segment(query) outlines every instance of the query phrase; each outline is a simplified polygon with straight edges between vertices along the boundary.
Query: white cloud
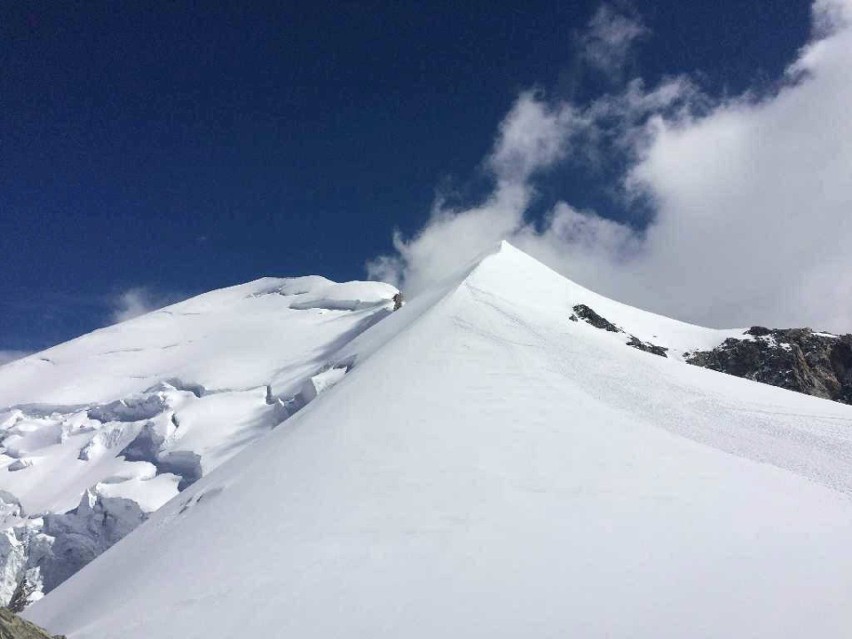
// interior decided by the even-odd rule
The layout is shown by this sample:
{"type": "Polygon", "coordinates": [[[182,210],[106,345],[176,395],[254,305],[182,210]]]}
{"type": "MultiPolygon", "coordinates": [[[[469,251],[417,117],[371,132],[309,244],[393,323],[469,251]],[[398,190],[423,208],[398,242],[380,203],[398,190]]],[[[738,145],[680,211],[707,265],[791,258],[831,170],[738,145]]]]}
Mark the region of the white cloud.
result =
{"type": "MultiPolygon", "coordinates": [[[[571,155],[572,159],[592,164],[602,162],[599,156],[606,151],[618,154],[631,154],[644,138],[643,125],[653,113],[680,114],[691,109],[694,93],[691,83],[676,78],[646,92],[640,81],[632,82],[620,93],[595,102],[581,109],[569,103],[548,104],[540,93],[528,92],[521,94],[501,124],[494,147],[485,164],[494,179],[494,189],[484,201],[468,209],[446,208],[442,199],[436,202],[428,222],[413,238],[405,239],[398,233],[394,236],[395,255],[374,258],[367,266],[369,276],[394,283],[413,296],[434,281],[450,275],[502,239],[509,238],[537,255],[543,252],[557,254],[560,245],[589,244],[591,235],[613,237],[613,222],[606,223],[590,213],[579,214],[567,204],[561,203],[549,214],[544,232],[536,231],[525,219],[524,214],[536,195],[535,178],[571,155]],[[608,230],[595,231],[595,225],[608,230]]],[[[631,234],[622,228],[618,234],[628,238],[631,234]]],[[[601,248],[595,245],[585,247],[589,252],[601,248]]]]}
{"type": "MultiPolygon", "coordinates": [[[[804,76],[758,102],[748,96],[718,106],[703,118],[683,121],[658,118],[653,123],[651,142],[627,177],[628,184],[649,194],[656,203],[657,218],[646,235],[643,258],[633,265],[639,278],[654,283],[650,297],[637,295],[635,299],[667,312],[713,324],[740,324],[763,321],[781,325],[808,323],[838,329],[852,330],[852,138],[852,33],[848,28],[834,29],[832,35],[807,47],[791,68],[791,77],[804,76]]],[[[849,11],[850,2],[819,4],[837,17],[839,10],[849,11]]],[[[827,14],[820,13],[818,20],[825,26],[827,14]]]]}
{"type": "Polygon", "coordinates": [[[177,298],[171,295],[156,293],[144,287],[133,287],[117,295],[113,300],[111,318],[113,324],[129,320],[175,302],[177,298]]]}
{"type": "Polygon", "coordinates": [[[687,320],[717,326],[735,326],[759,323],[781,326],[806,325],[845,331],[852,330],[852,119],[852,28],[852,0],[818,0],[814,7],[814,41],[802,49],[776,93],[761,97],[748,92],[738,98],[715,102],[700,94],[687,78],[675,78],[649,90],[638,78],[617,92],[586,105],[548,101],[541,94],[523,93],[502,123],[495,145],[485,164],[494,178],[494,190],[482,203],[457,211],[437,202],[428,223],[412,238],[395,237],[395,255],[380,257],[368,266],[372,275],[393,279],[411,294],[462,265],[504,237],[575,280],[624,301],[687,320]],[[650,225],[639,231],[560,202],[538,227],[524,217],[536,194],[535,182],[544,171],[567,170],[565,161],[604,164],[615,156],[628,166],[616,186],[626,206],[647,198],[656,213],[650,225]]]}
{"type": "Polygon", "coordinates": [[[495,179],[495,186],[489,197],[478,206],[461,211],[446,208],[440,199],[435,205],[427,226],[413,240],[404,240],[398,232],[393,239],[396,255],[379,257],[367,264],[369,276],[405,286],[409,293],[415,293],[435,279],[452,273],[484,248],[516,233],[522,224],[522,213],[528,206],[534,191],[529,180],[538,172],[547,168],[564,156],[571,132],[578,127],[576,116],[568,104],[554,110],[530,91],[521,95],[501,125],[495,147],[485,163],[495,179]]]}

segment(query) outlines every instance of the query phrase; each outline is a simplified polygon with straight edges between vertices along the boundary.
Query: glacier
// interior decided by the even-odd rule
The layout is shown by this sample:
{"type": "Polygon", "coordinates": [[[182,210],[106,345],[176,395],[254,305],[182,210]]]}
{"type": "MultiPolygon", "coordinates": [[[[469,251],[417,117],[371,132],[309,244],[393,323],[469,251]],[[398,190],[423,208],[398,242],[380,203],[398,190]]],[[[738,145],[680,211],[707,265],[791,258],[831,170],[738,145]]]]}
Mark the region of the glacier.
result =
{"type": "Polygon", "coordinates": [[[207,294],[87,335],[0,368],[0,530],[0,604],[19,610],[38,599],[128,534],[152,513],[198,479],[270,431],[340,379],[348,365],[335,359],[336,350],[392,310],[397,289],[376,282],[335,283],[319,276],[285,279],[267,278],[207,294]]]}
{"type": "MultiPolygon", "coordinates": [[[[93,335],[83,351],[49,351],[0,368],[1,396],[24,415],[6,462],[30,458],[32,465],[6,472],[0,487],[13,497],[5,507],[11,518],[39,508],[58,512],[80,494],[87,509],[97,508],[97,498],[139,501],[138,486],[165,477],[172,497],[117,543],[25,610],[26,618],[75,639],[209,638],[242,636],[497,637],[845,637],[852,623],[848,598],[852,588],[852,407],[688,365],[684,354],[713,348],[742,332],[704,329],[632,308],[587,291],[505,243],[392,313],[394,288],[380,288],[369,304],[320,293],[293,306],[285,299],[300,287],[269,294],[279,283],[253,284],[229,300],[228,319],[212,312],[218,332],[187,318],[176,345],[110,372],[95,365],[93,335]],[[99,462],[117,481],[99,480],[93,495],[88,471],[49,481],[46,474],[29,493],[12,477],[36,476],[47,463],[32,451],[55,451],[71,469],[99,462]],[[203,472],[178,490],[188,459],[177,459],[173,472],[148,460],[151,450],[198,453],[203,472]],[[571,321],[578,304],[594,310],[620,330],[602,330],[586,321],[571,321]],[[186,420],[200,439],[192,447],[162,448],[186,420]],[[236,424],[215,421],[237,401],[247,402],[232,415],[259,414],[236,424]],[[666,349],[667,358],[631,346],[632,340],[666,349]],[[273,409],[290,418],[272,428],[263,415],[273,409]],[[116,418],[92,431],[91,412],[116,418]],[[57,404],[72,406],[64,422],[53,417],[57,404]],[[149,388],[150,399],[113,404],[149,388]],[[92,460],[78,459],[93,433],[92,460]],[[216,408],[201,402],[236,393],[216,408]],[[239,338],[224,325],[240,316],[239,338]],[[269,334],[279,312],[283,335],[269,334]],[[199,412],[182,419],[181,402],[199,412]],[[58,365],[78,375],[49,374],[58,365]],[[208,348],[226,354],[214,363],[208,348]],[[25,366],[48,372],[27,376],[25,366]],[[330,331],[324,316],[342,327],[330,331]]],[[[155,327],[170,327],[174,309],[115,327],[121,349],[147,348],[155,327]]]]}

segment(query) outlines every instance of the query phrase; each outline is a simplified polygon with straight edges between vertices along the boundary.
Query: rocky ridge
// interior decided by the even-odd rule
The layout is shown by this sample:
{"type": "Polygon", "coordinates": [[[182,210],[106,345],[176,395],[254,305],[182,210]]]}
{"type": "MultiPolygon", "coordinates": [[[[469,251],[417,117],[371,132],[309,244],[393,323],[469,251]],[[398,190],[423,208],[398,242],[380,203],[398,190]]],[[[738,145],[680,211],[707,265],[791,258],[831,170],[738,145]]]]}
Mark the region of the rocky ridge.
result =
{"type": "Polygon", "coordinates": [[[570,316],[570,320],[575,322],[581,320],[596,328],[610,332],[623,334],[628,337],[627,345],[636,349],[663,357],[667,357],[667,348],[642,340],[618,327],[601,316],[588,306],[584,304],[578,304],[573,307],[574,313],[570,316]]]}
{"type": "Polygon", "coordinates": [[[23,619],[7,609],[0,608],[0,639],[65,639],[63,635],[51,635],[34,624],[23,619]]]}
{"type": "Polygon", "coordinates": [[[696,351],[684,355],[687,363],[791,390],[852,405],[852,334],[836,335],[814,331],[808,328],[772,329],[755,326],[747,330],[743,339],[728,338],[720,346],[708,351],[696,351]]]}
{"type": "MultiPolygon", "coordinates": [[[[802,393],[852,405],[852,334],[840,335],[814,331],[809,328],[775,329],[755,326],[746,330],[741,338],[730,337],[714,348],[707,350],[693,350],[682,353],[686,363],[802,393]]],[[[574,306],[570,321],[583,321],[600,330],[627,335],[627,345],[640,350],[665,357],[669,349],[640,339],[614,324],[583,303],[574,306]]]]}

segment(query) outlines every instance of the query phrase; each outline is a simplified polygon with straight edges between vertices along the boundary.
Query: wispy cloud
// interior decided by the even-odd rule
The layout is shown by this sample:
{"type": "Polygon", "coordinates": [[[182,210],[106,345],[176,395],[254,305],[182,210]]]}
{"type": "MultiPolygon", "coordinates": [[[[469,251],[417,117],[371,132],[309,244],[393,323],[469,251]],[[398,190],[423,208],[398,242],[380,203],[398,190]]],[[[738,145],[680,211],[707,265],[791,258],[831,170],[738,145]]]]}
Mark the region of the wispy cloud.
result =
{"type": "Polygon", "coordinates": [[[586,30],[578,37],[579,54],[583,61],[593,69],[616,81],[620,81],[623,77],[636,45],[639,41],[649,36],[650,32],[629,4],[623,3],[605,3],[600,6],[591,19],[586,30]]]}
{"type": "Polygon", "coordinates": [[[179,301],[182,296],[154,291],[146,287],[133,287],[122,292],[113,298],[111,316],[112,323],[116,323],[126,321],[179,301]]]}
{"type": "MultiPolygon", "coordinates": [[[[426,225],[412,237],[394,236],[394,253],[370,261],[369,274],[397,282],[412,295],[505,237],[575,280],[625,301],[684,319],[717,326],[764,322],[779,325],[809,324],[836,330],[852,330],[852,195],[852,120],[847,116],[852,106],[852,0],[818,0],[813,7],[814,39],[803,48],[774,92],[760,96],[752,92],[718,101],[700,93],[688,77],[673,78],[650,88],[638,77],[619,85],[610,93],[587,103],[553,100],[533,91],[521,94],[499,128],[494,146],[485,163],[495,183],[491,194],[473,206],[453,209],[438,200],[426,225]],[[650,202],[654,215],[649,225],[617,223],[566,202],[555,202],[542,224],[526,218],[543,172],[566,170],[566,157],[573,162],[610,162],[624,167],[614,185],[626,210],[650,202]]],[[[643,26],[630,28],[611,18],[607,4],[590,23],[586,57],[619,66],[625,45],[646,34],[643,26]]]]}

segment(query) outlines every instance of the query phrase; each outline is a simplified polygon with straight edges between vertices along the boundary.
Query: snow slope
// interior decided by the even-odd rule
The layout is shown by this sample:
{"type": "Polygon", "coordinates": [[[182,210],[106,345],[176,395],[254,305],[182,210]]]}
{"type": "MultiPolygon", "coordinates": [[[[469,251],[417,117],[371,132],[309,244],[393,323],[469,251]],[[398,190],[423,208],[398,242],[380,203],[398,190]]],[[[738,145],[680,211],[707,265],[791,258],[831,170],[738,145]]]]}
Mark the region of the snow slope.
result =
{"type": "Polygon", "coordinates": [[[264,445],[248,448],[185,490],[129,536],[25,612],[31,620],[75,639],[282,637],[700,637],[846,637],[852,627],[852,500],[852,407],[743,380],[625,347],[623,336],[568,320],[573,305],[584,302],[620,326],[669,346],[712,337],[707,332],[598,298],[505,244],[456,279],[416,299],[345,346],[337,356],[356,365],[335,387],[264,438],[264,445]]]}
{"type": "Polygon", "coordinates": [[[110,402],[146,389],[166,379],[175,379],[211,390],[236,390],[271,384],[276,395],[292,394],[307,371],[322,359],[322,349],[334,350],[336,344],[371,320],[377,308],[386,308],[397,289],[378,282],[353,282],[338,284],[317,276],[281,279],[265,278],[229,288],[217,290],[93,333],[0,367],[0,406],[19,404],[82,404],[110,402]]]}
{"type": "Polygon", "coordinates": [[[396,288],[372,281],[337,284],[318,276],[289,279],[267,278],[207,294],[92,333],[0,368],[0,521],[7,532],[0,536],[0,604],[8,603],[18,592],[18,606],[41,596],[122,537],[181,490],[271,430],[346,373],[346,363],[330,366],[335,353],[356,335],[392,311],[396,288]]]}

